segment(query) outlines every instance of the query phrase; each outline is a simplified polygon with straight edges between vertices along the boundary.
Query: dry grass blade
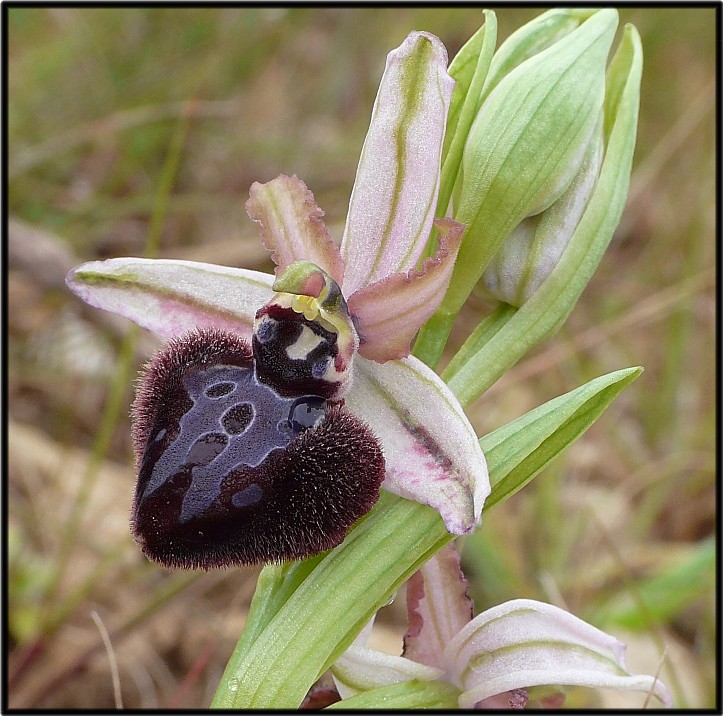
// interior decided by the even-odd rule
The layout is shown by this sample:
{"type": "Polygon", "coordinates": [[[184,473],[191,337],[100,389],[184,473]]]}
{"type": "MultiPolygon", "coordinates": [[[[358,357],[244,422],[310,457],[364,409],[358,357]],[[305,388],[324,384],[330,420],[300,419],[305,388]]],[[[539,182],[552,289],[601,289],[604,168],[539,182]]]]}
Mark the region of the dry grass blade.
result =
{"type": "Polygon", "coordinates": [[[116,709],[123,709],[121,686],[116,657],[108,632],[97,612],[93,610],[90,614],[99,631],[108,657],[112,680],[115,704],[116,709]]]}

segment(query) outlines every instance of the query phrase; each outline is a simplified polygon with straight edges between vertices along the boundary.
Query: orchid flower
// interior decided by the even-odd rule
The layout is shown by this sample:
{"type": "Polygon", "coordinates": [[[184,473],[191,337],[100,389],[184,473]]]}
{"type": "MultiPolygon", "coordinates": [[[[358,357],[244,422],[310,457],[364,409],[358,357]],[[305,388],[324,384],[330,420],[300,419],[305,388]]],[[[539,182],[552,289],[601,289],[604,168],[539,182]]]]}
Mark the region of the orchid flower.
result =
{"type": "MultiPolygon", "coordinates": [[[[411,681],[440,681],[448,684],[446,705],[464,708],[524,708],[528,703],[530,687],[568,685],[652,692],[664,706],[672,706],[672,700],[667,687],[654,676],[630,674],[624,662],[624,644],[558,607],[530,599],[516,599],[492,608],[472,618],[473,608],[454,544],[449,544],[428,561],[407,583],[408,628],[404,640],[404,655],[398,657],[367,648],[364,643],[371,629],[365,629],[356,641],[332,667],[332,673],[339,693],[345,700],[368,690],[411,681]]],[[[563,695],[558,690],[539,699],[539,706],[561,705],[563,695]]]]}
{"type": "MultiPolygon", "coordinates": [[[[608,242],[623,206],[634,144],[642,56],[635,28],[629,28],[606,76],[606,59],[618,24],[615,10],[546,12],[494,52],[497,26],[493,12],[447,70],[447,51],[435,36],[415,31],[389,55],[358,167],[340,247],[331,237],[311,191],[294,175],[252,185],[246,207],[276,265],[275,275],[188,261],[119,258],[83,264],[66,277],[70,289],[91,305],[123,315],[168,341],[144,369],[132,414],[138,479],[132,513],[132,530],[146,555],[169,567],[206,567],[265,562],[244,632],[229,662],[212,705],[227,708],[298,706],[314,681],[326,673],[322,691],[330,691],[329,668],[345,706],[359,705],[366,693],[400,685],[428,689],[420,705],[523,707],[531,687],[564,684],[652,691],[664,705],[672,702],[665,686],[654,678],[627,673],[622,643],[556,607],[529,600],[510,601],[474,617],[452,538],[474,530],[491,489],[485,456],[463,409],[526,350],[564,322],[608,242]],[[433,371],[459,308],[479,280],[508,305],[483,321],[444,372],[450,386],[433,371]],[[403,657],[367,649],[363,626],[407,578],[409,624],[403,657]]],[[[499,491],[507,497],[571,440],[561,429],[585,406],[576,437],[614,395],[608,384],[633,380],[638,368],[556,399],[487,437],[489,464],[508,477],[522,461],[526,467],[499,491]],[[554,450],[544,440],[560,431],[554,450]],[[507,441],[504,459],[494,450],[507,441]]],[[[543,705],[561,702],[556,691],[543,705]]]]}
{"type": "Polygon", "coordinates": [[[485,460],[474,431],[453,393],[431,369],[409,354],[411,341],[442,300],[454,265],[463,227],[450,219],[434,220],[446,119],[454,82],[448,74],[446,49],[434,35],[414,31],[388,58],[357,172],[340,249],[331,238],[312,194],[299,178],[285,176],[251,187],[247,208],[277,266],[275,276],[249,270],[186,261],[119,258],[83,264],[68,273],[67,286],[90,305],[120,314],[170,341],[146,366],[133,410],[138,480],[132,518],[133,532],[147,556],[169,566],[201,567],[303,558],[340,544],[350,526],[374,505],[380,487],[438,509],[450,533],[465,534],[475,528],[490,487],[485,460]],[[420,263],[434,221],[441,235],[437,252],[420,263]]]}

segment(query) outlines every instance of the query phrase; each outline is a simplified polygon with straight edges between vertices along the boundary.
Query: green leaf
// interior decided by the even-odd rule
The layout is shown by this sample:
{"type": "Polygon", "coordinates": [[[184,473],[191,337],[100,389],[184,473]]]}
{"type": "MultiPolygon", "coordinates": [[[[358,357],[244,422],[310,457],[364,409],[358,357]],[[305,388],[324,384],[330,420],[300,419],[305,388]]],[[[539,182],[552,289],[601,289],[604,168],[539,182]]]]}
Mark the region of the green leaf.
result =
{"type": "Polygon", "coordinates": [[[472,356],[479,352],[482,348],[507,322],[516,312],[517,308],[506,303],[501,303],[494,312],[481,321],[449,363],[441,374],[442,379],[448,382],[472,356]]]}
{"type": "Polygon", "coordinates": [[[370,690],[331,705],[323,710],[354,709],[414,709],[419,708],[458,709],[459,690],[450,684],[443,682],[428,682],[416,680],[412,680],[370,690]]]}
{"type": "Polygon", "coordinates": [[[631,80],[635,81],[635,72],[642,72],[642,49],[636,28],[632,25],[625,24],[623,38],[608,68],[606,75],[606,96],[604,106],[604,136],[606,143],[610,140],[611,134],[621,108],[621,103],[630,102],[631,80]]]}
{"type": "Polygon", "coordinates": [[[283,605],[324,556],[325,552],[302,561],[279,564],[269,564],[264,567],[258,577],[256,588],[249,610],[248,617],[236,649],[244,649],[254,641],[267,625],[273,616],[283,605]]]}
{"type": "Polygon", "coordinates": [[[485,504],[487,509],[504,500],[522,488],[558,454],[584,433],[622,390],[642,373],[642,368],[636,367],[617,371],[595,379],[572,391],[547,402],[504,426],[481,438],[480,443],[485,453],[491,478],[492,491],[485,504]]]}
{"type": "MultiPolygon", "coordinates": [[[[461,49],[450,65],[449,74],[456,82],[450,104],[443,151],[443,162],[436,215],[441,217],[446,215],[448,205],[460,168],[463,150],[469,131],[482,100],[482,93],[496,44],[497,29],[496,14],[490,10],[484,10],[485,23],[461,49]]],[[[433,246],[429,246],[427,250],[428,255],[434,254],[433,246]]]]}
{"type": "Polygon", "coordinates": [[[496,41],[496,14],[490,10],[483,10],[484,20],[482,25],[457,53],[450,63],[448,72],[455,82],[447,123],[447,134],[445,138],[445,147],[443,157],[447,153],[451,139],[458,125],[461,110],[470,93],[476,106],[479,94],[486,79],[487,72],[496,41]],[[491,53],[489,46],[491,41],[491,53]]]}
{"type": "Polygon", "coordinates": [[[402,499],[383,490],[379,500],[368,515],[353,527],[342,544],[324,556],[307,577],[292,593],[250,646],[246,643],[235,649],[213,702],[214,708],[297,708],[313,683],[350,644],[372,615],[388,601],[396,590],[425,561],[453,537],[445,529],[439,513],[425,505],[402,499]]]}

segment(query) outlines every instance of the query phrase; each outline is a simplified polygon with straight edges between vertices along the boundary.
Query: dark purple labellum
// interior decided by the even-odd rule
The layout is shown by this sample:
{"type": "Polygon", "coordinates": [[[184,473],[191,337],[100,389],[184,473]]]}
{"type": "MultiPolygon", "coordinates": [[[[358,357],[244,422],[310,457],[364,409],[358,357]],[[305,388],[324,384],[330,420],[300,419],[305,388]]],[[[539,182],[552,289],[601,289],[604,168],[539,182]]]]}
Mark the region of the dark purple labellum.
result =
{"type": "Polygon", "coordinates": [[[283,395],[257,378],[249,345],[236,335],[216,330],[199,330],[170,342],[146,367],[134,408],[134,439],[139,470],[131,521],[133,534],[147,556],[169,567],[210,567],[301,559],[339,544],[352,524],[375,504],[384,474],[384,460],[379,445],[368,427],[340,406],[315,395],[283,395]]]}

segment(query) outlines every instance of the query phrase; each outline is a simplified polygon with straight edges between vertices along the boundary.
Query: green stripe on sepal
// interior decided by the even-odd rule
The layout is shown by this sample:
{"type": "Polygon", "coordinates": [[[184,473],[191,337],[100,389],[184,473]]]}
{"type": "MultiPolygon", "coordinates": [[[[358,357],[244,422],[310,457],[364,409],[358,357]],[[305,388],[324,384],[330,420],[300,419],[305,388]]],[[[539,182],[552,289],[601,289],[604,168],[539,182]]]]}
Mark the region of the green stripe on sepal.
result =
{"type": "Polygon", "coordinates": [[[428,33],[412,32],[402,45],[388,55],[386,67],[373,109],[371,121],[358,166],[341,247],[345,265],[343,289],[347,297],[359,289],[394,273],[411,269],[423,251],[432,225],[438,192],[441,154],[449,103],[454,83],[447,73],[447,52],[439,39],[428,33]]]}

